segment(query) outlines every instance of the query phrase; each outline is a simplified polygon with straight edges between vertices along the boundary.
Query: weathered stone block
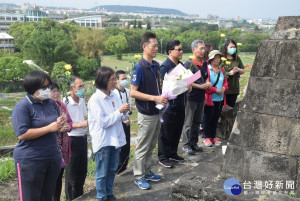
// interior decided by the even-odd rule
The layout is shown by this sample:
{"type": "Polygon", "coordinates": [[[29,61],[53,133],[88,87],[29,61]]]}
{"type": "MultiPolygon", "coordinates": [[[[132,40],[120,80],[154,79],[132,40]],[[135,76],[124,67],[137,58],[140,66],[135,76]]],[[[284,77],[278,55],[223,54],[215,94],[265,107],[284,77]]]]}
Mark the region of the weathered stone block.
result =
{"type": "Polygon", "coordinates": [[[285,180],[292,180],[296,181],[297,177],[297,158],[295,157],[285,155],[281,155],[274,153],[262,152],[260,151],[248,150],[243,147],[235,146],[230,144],[227,149],[225,156],[224,164],[222,169],[223,173],[223,177],[227,178],[229,177],[233,177],[237,178],[240,182],[248,181],[261,180],[285,180]]]}
{"type": "Polygon", "coordinates": [[[263,76],[273,77],[275,73],[275,63],[274,58],[275,60],[276,47],[277,43],[275,42],[271,42],[268,40],[263,40],[265,41],[261,41],[258,51],[260,53],[256,55],[254,63],[250,73],[250,76],[254,76],[265,77],[263,76]]]}
{"type": "Polygon", "coordinates": [[[300,119],[296,119],[292,118],[262,114],[243,111],[239,111],[237,117],[236,121],[233,127],[231,136],[230,137],[230,143],[234,145],[244,147],[250,149],[269,152],[287,155],[296,156],[300,156],[300,119]],[[252,123],[247,123],[250,119],[252,123]]]}
{"type": "Polygon", "coordinates": [[[260,113],[264,113],[278,116],[284,116],[294,118],[300,118],[300,101],[300,80],[295,80],[277,79],[265,77],[250,77],[246,94],[240,106],[240,110],[242,110],[260,113]]]}
{"type": "Polygon", "coordinates": [[[286,16],[282,17],[279,17],[274,31],[270,37],[271,40],[279,40],[277,39],[283,40],[281,39],[288,40],[292,40],[296,39],[299,40],[300,38],[300,20],[299,16],[286,16]]]}
{"type": "Polygon", "coordinates": [[[251,76],[264,77],[270,77],[282,79],[300,79],[300,41],[279,41],[265,40],[261,42],[259,49],[259,54],[257,54],[251,72],[251,76]]]}
{"type": "Polygon", "coordinates": [[[207,186],[212,183],[214,179],[218,174],[220,170],[220,166],[215,165],[217,164],[206,162],[198,165],[193,171],[178,178],[178,179],[174,184],[172,187],[172,191],[171,200],[175,201],[176,200],[199,200],[203,198],[203,189],[207,186]]]}

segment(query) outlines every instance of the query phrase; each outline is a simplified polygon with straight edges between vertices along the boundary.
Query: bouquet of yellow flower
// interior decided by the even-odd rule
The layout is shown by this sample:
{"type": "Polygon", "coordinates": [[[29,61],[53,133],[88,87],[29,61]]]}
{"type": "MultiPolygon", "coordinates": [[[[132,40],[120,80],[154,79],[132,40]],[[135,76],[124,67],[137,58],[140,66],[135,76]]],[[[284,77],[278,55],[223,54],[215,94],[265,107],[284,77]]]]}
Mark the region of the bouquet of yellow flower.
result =
{"type": "Polygon", "coordinates": [[[219,43],[219,47],[218,47],[220,52],[222,52],[223,49],[226,41],[226,35],[222,33],[223,34],[220,34],[221,39],[220,39],[219,43]],[[223,41],[224,38],[224,43],[223,41]]]}
{"type": "Polygon", "coordinates": [[[225,69],[225,77],[228,78],[230,74],[229,73],[232,69],[230,66],[231,62],[226,59],[225,57],[221,57],[221,60],[220,67],[225,69]]]}
{"type": "Polygon", "coordinates": [[[60,89],[62,93],[62,100],[65,100],[65,103],[68,104],[69,102],[67,94],[68,90],[69,92],[69,87],[68,83],[71,81],[72,77],[71,72],[72,66],[69,64],[68,64],[64,65],[64,67],[65,71],[66,69],[65,73],[60,76],[61,80],[61,83],[58,83],[60,89]]]}

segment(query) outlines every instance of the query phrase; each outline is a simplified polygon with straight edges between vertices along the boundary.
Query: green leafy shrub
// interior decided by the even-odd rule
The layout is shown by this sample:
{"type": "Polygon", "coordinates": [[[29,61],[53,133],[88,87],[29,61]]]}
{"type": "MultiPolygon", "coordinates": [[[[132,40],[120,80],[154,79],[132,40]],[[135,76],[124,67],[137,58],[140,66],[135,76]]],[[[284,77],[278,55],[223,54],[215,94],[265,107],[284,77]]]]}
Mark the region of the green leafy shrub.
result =
{"type": "Polygon", "coordinates": [[[7,56],[9,57],[4,57],[0,58],[0,83],[10,83],[17,82],[23,80],[23,79],[27,73],[33,70],[33,68],[29,66],[25,63],[23,63],[22,59],[12,56],[7,56]]]}
{"type": "Polygon", "coordinates": [[[74,68],[75,68],[75,74],[79,76],[81,79],[85,79],[86,80],[92,77],[93,79],[94,77],[96,72],[99,66],[99,62],[95,59],[89,59],[85,57],[81,57],[77,59],[76,64],[74,68]]]}
{"type": "Polygon", "coordinates": [[[51,78],[59,78],[64,75],[65,71],[66,71],[64,67],[67,63],[63,61],[59,62],[58,62],[54,64],[53,70],[51,74],[51,78]]]}
{"type": "Polygon", "coordinates": [[[0,182],[4,182],[8,180],[9,179],[16,177],[15,168],[15,164],[13,159],[11,158],[7,158],[7,160],[4,160],[0,162],[0,182]]]}
{"type": "Polygon", "coordinates": [[[11,86],[7,86],[3,91],[5,93],[10,93],[14,91],[13,86],[9,85],[11,86]]]}

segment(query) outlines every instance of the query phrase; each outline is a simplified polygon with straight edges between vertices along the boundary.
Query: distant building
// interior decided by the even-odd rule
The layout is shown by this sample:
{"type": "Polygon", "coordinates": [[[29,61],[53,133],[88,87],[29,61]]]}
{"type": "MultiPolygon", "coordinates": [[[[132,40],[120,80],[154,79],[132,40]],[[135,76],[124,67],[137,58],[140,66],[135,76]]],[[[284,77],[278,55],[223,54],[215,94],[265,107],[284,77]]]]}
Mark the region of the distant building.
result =
{"type": "Polygon", "coordinates": [[[231,21],[219,21],[219,28],[228,29],[234,28],[233,27],[233,22],[231,21]]]}
{"type": "Polygon", "coordinates": [[[80,17],[80,13],[75,12],[77,13],[69,12],[67,14],[68,19],[71,19],[80,17]]]}
{"type": "Polygon", "coordinates": [[[35,6],[32,8],[30,8],[26,9],[26,21],[32,21],[36,22],[38,21],[42,21],[43,18],[47,17],[47,16],[46,12],[41,11],[39,7],[35,6]]]}
{"type": "Polygon", "coordinates": [[[166,30],[167,29],[170,27],[166,25],[154,24],[152,25],[151,26],[151,30],[162,29],[166,30]]]}
{"type": "Polygon", "coordinates": [[[6,52],[13,53],[15,51],[14,42],[14,38],[6,33],[0,33],[0,49],[6,52]]]}
{"type": "Polygon", "coordinates": [[[10,25],[15,22],[24,22],[25,20],[25,15],[21,14],[7,13],[0,13],[0,32],[7,32],[9,28],[10,25]]]}
{"type": "Polygon", "coordinates": [[[125,22],[104,22],[103,25],[104,28],[114,26],[121,27],[125,27],[125,22]]]}
{"type": "Polygon", "coordinates": [[[64,15],[53,13],[49,13],[47,17],[52,20],[57,21],[63,20],[64,19],[64,15]]]}
{"type": "Polygon", "coordinates": [[[90,16],[87,16],[79,17],[71,19],[68,19],[68,21],[73,21],[78,25],[82,27],[88,27],[97,29],[101,29],[103,28],[102,21],[102,16],[100,15],[94,15],[90,16]]]}

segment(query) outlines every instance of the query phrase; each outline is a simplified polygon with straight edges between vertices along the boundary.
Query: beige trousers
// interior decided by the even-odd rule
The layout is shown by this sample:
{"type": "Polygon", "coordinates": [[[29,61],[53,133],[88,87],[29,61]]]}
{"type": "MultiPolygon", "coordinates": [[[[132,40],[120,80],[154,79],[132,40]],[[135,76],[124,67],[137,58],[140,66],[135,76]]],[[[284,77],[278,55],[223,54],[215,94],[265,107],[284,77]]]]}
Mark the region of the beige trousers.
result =
{"type": "Polygon", "coordinates": [[[135,179],[139,179],[145,176],[151,169],[151,165],[152,153],[156,145],[161,125],[158,115],[146,115],[139,113],[138,114],[138,135],[137,146],[135,151],[133,169],[135,179]]]}

